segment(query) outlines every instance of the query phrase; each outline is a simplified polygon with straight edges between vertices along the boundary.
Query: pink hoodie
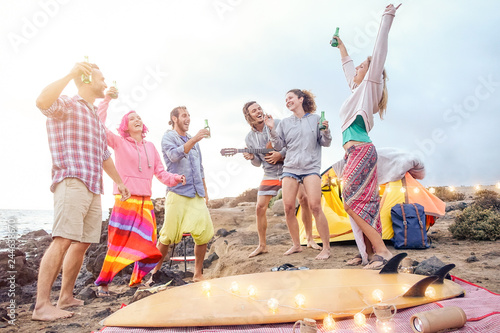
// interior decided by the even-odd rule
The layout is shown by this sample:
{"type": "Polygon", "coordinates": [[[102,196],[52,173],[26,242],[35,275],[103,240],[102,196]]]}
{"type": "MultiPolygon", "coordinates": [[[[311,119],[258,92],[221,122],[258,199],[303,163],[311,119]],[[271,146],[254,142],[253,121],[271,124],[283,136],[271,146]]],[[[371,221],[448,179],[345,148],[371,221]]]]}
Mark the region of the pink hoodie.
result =
{"type": "MultiPolygon", "coordinates": [[[[106,126],[107,141],[109,146],[114,149],[115,157],[115,163],[117,171],[132,195],[141,196],[151,196],[152,179],[154,174],[160,182],[171,187],[177,185],[181,180],[181,175],[169,173],[164,168],[160,156],[155,147],[154,144],[143,139],[141,143],[136,142],[136,140],[131,137],[124,138],[112,132],[106,126]]],[[[110,97],[108,96],[98,105],[98,114],[102,123],[105,124],[110,97]]],[[[120,194],[115,183],[113,187],[113,194],[120,194]]]]}

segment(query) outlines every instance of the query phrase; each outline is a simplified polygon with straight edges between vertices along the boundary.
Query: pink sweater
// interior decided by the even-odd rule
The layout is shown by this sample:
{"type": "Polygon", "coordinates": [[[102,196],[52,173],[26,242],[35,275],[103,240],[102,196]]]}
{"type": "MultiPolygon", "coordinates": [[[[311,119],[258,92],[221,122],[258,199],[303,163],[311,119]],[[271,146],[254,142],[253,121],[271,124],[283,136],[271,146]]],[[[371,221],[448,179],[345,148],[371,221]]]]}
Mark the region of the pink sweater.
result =
{"type": "Polygon", "coordinates": [[[362,83],[358,86],[353,81],[356,71],[352,59],[348,56],[341,59],[345,76],[352,93],[343,104],[340,109],[340,116],[342,124],[342,132],[348,128],[354,121],[357,115],[361,115],[364,120],[367,133],[371,130],[374,124],[373,115],[379,112],[378,104],[382,96],[383,88],[383,83],[382,74],[387,55],[388,45],[388,35],[395,13],[395,8],[384,12],[372,55],[372,59],[368,70],[362,83]]]}
{"type": "MultiPolygon", "coordinates": [[[[159,154],[153,144],[143,139],[140,144],[130,137],[124,138],[112,132],[106,127],[107,141],[109,146],[114,149],[115,157],[115,163],[117,171],[132,195],[141,196],[151,196],[152,179],[153,175],[164,184],[168,186],[176,186],[181,180],[181,175],[174,174],[167,172],[164,168],[159,154]]],[[[98,105],[98,114],[102,123],[105,124],[110,97],[108,96],[98,105]]],[[[116,184],[114,184],[113,194],[119,194],[116,184]]]]}

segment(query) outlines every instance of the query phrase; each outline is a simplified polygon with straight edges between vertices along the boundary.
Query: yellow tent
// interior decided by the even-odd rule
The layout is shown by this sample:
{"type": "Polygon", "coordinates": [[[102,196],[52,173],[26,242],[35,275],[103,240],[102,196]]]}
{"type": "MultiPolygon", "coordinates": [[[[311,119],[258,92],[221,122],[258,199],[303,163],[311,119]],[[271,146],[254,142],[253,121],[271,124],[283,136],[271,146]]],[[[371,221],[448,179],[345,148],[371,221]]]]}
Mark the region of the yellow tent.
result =
{"type": "MultiPolygon", "coordinates": [[[[395,205],[401,203],[418,203],[422,205],[426,214],[426,221],[427,229],[432,226],[437,218],[445,215],[445,203],[430,192],[424,187],[407,172],[404,177],[400,180],[384,184],[380,186],[381,208],[382,237],[387,240],[392,238],[394,234],[392,229],[391,208],[395,205]]],[[[354,235],[353,235],[348,214],[345,212],[341,198],[341,182],[332,168],[328,168],[322,175],[322,207],[328,221],[330,233],[330,242],[354,240],[354,235]]],[[[305,245],[307,243],[305,231],[301,218],[301,207],[299,206],[296,213],[299,225],[301,244],[305,245]]],[[[315,223],[313,217],[313,236],[316,242],[321,242],[315,223]]]]}

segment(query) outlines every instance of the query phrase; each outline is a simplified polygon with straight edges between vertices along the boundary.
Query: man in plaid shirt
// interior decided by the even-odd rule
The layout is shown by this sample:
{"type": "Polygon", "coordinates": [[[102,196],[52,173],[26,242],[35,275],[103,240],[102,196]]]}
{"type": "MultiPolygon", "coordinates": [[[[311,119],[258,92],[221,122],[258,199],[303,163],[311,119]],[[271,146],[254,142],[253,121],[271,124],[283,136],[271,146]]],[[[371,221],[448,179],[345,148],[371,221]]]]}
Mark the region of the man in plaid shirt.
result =
{"type": "Polygon", "coordinates": [[[117,185],[123,201],[131,196],[116,170],[107,145],[105,128],[98,118],[97,109],[93,104],[96,98],[103,98],[106,85],[102,74],[96,65],[87,63],[77,63],[67,75],[47,86],[41,93],[36,102],[37,106],[47,118],[47,129],[49,145],[52,157],[52,181],[51,190],[54,194],[54,223],[52,233],[53,240],[41,260],[37,286],[37,297],[32,319],[47,321],[71,317],[73,313],[63,309],[70,307],[83,305],[83,301],[73,298],[73,289],[84,259],[84,255],[91,243],[100,243],[102,217],[101,196],[103,192],[102,169],[106,172],[117,185]],[[50,301],[51,288],[60,271],[62,266],[62,284],[57,306],[52,305],[50,301]],[[61,94],[63,90],[72,79],[78,88],[78,95],[71,98],[61,94]],[[90,83],[84,83],[81,78],[82,74],[87,76],[91,75],[92,79],[90,83]]]}

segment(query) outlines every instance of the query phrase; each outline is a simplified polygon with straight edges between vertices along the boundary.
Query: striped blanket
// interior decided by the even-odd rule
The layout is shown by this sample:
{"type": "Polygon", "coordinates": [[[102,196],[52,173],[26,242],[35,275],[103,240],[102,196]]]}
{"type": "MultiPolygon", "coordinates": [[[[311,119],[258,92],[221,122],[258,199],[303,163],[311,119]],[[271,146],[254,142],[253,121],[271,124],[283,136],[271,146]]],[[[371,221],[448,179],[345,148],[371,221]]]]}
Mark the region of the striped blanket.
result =
{"type": "Polygon", "coordinates": [[[117,273],[130,264],[135,262],[134,268],[130,281],[131,286],[141,282],[144,276],[150,272],[161,258],[161,254],[156,247],[157,234],[154,210],[150,197],[134,196],[123,202],[118,194],[115,198],[115,204],[109,220],[108,233],[108,249],[99,277],[95,282],[96,286],[109,284],[117,273]]]}

